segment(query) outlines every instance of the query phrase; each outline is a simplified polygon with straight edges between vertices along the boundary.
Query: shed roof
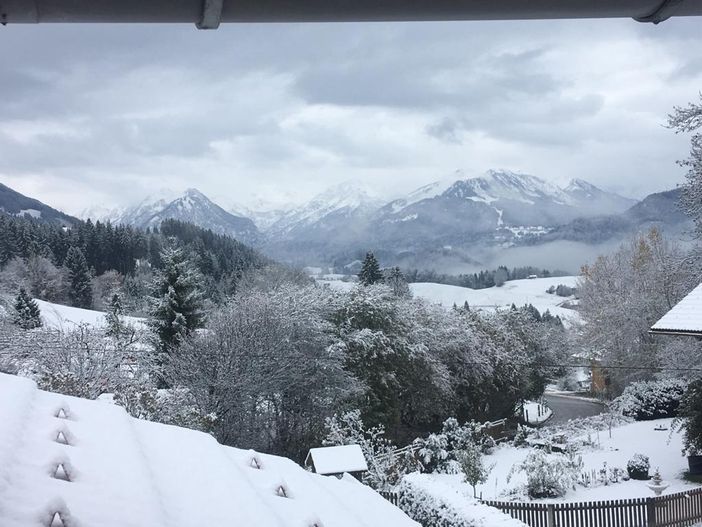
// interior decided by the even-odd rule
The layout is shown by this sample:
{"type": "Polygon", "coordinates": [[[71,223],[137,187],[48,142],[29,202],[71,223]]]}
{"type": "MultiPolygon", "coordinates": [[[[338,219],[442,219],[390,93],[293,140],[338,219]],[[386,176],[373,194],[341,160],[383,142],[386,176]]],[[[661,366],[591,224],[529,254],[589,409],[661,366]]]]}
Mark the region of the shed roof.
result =
{"type": "Polygon", "coordinates": [[[345,445],[341,446],[323,447],[310,449],[306,462],[307,464],[311,460],[314,465],[315,472],[319,474],[338,474],[346,472],[359,472],[368,470],[366,461],[362,451],[359,445],[345,445]]]}
{"type": "Polygon", "coordinates": [[[656,334],[672,334],[683,335],[702,336],[702,284],[700,284],[687,295],[650,328],[650,332],[656,334]]]}

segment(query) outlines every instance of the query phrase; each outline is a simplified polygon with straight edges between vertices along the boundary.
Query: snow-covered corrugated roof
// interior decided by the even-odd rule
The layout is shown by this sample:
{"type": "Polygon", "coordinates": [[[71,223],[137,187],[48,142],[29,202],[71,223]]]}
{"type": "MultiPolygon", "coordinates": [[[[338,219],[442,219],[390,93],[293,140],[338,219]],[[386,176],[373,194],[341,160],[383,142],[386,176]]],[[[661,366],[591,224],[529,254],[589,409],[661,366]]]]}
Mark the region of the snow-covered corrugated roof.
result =
{"type": "Polygon", "coordinates": [[[321,474],[340,474],[346,472],[359,472],[368,470],[367,464],[362,451],[359,445],[345,445],[338,446],[314,448],[310,449],[307,459],[312,461],[316,473],[321,474]]]}
{"type": "Polygon", "coordinates": [[[650,331],[653,333],[674,334],[702,335],[702,283],[694,289],[652,326],[650,331]]]}
{"type": "Polygon", "coordinates": [[[375,527],[379,526],[420,527],[403,513],[367,486],[309,473],[289,459],[219,445],[210,435],[191,430],[134,419],[118,406],[40,391],[30,379],[0,374],[0,524],[4,527],[26,527],[32,525],[60,525],[56,512],[61,515],[65,524],[107,527],[198,527],[238,526],[255,527],[375,527]]]}

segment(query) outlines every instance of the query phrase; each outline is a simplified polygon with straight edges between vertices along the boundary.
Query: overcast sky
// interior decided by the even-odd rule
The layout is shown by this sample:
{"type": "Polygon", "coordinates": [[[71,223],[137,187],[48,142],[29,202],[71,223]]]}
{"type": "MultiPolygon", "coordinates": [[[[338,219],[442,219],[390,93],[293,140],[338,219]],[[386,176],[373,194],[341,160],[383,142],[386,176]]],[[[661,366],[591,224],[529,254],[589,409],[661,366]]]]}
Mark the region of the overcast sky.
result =
{"type": "Polygon", "coordinates": [[[1,68],[0,73],[0,182],[73,214],[92,205],[127,204],[164,189],[198,188],[222,204],[299,201],[334,183],[356,179],[384,195],[404,192],[431,181],[449,177],[457,168],[476,175],[492,167],[527,172],[560,184],[575,176],[632,197],[674,187],[683,177],[674,161],[686,155],[689,140],[663,127],[671,108],[696,99],[702,86],[702,35],[700,19],[673,19],[654,27],[629,20],[362,24],[223,25],[218,31],[198,31],[191,25],[91,26],[68,25],[8,26],[0,29],[1,68]]]}

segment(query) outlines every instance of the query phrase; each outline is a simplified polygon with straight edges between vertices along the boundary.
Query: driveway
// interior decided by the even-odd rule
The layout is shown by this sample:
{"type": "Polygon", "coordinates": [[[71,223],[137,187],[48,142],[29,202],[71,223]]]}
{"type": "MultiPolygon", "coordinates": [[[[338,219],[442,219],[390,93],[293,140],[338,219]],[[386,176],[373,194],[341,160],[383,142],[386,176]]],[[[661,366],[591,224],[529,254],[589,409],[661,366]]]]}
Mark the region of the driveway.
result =
{"type": "Polygon", "coordinates": [[[572,396],[557,394],[559,395],[546,393],[544,396],[547,404],[553,412],[552,417],[544,424],[549,425],[562,423],[572,419],[597,415],[604,411],[604,407],[601,403],[572,396]]]}

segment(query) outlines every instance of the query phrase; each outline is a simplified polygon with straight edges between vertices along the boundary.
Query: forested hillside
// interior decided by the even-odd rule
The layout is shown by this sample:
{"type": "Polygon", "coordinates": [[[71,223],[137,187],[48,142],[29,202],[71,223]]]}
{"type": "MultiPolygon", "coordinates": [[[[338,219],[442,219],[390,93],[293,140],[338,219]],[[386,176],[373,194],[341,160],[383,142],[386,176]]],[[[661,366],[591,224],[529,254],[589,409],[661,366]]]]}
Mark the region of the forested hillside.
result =
{"type": "Polygon", "coordinates": [[[9,293],[21,285],[28,285],[33,296],[52,301],[62,302],[67,300],[78,307],[90,307],[94,303],[87,298],[82,302],[72,301],[69,294],[71,288],[64,271],[81,274],[80,268],[86,267],[84,281],[93,280],[95,290],[106,289],[102,294],[106,298],[119,285],[139,303],[144,299],[152,271],[162,268],[161,253],[166,246],[180,246],[204,278],[202,285],[210,298],[216,301],[229,290],[235,287],[237,281],[248,269],[266,266],[270,261],[251,248],[230,237],[216,234],[193,225],[175,220],[165,220],[159,229],[141,230],[126,226],[114,226],[109,223],[77,221],[72,228],[31,218],[0,215],[0,267],[4,268],[0,282],[9,293]]]}

